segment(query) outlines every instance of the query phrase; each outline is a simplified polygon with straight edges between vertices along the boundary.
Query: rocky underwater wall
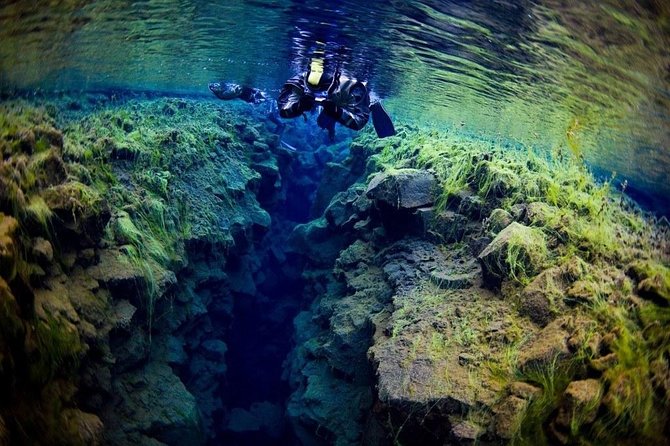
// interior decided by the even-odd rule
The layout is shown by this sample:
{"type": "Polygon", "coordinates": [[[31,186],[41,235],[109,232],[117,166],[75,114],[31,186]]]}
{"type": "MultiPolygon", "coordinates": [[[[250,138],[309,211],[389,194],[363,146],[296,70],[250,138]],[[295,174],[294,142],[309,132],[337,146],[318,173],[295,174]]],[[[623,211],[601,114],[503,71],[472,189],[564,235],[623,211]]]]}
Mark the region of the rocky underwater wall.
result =
{"type": "Polygon", "coordinates": [[[609,182],[597,183],[583,165],[558,150],[551,157],[500,147],[490,142],[402,127],[399,136],[378,140],[368,131],[326,147],[313,127],[292,121],[282,137],[304,150],[295,153],[281,146],[277,128],[247,105],[185,99],[124,99],[92,94],[81,98],[31,102],[15,99],[0,105],[0,445],[19,444],[115,445],[202,444],[287,445],[604,444],[668,443],[670,383],[668,324],[670,320],[670,228],[642,212],[609,182]]]}
{"type": "Polygon", "coordinates": [[[329,445],[574,444],[664,444],[670,440],[670,381],[668,324],[670,320],[670,230],[666,220],[643,214],[629,199],[614,190],[613,182],[598,183],[581,163],[566,157],[559,148],[551,157],[500,147],[490,142],[404,128],[397,137],[378,140],[368,133],[354,140],[345,170],[362,173],[355,184],[326,183],[329,167],[340,171],[343,166],[328,166],[321,187],[338,190],[320,218],[297,227],[292,236],[292,248],[307,255],[305,294],[314,302],[295,318],[296,347],[289,358],[288,373],[293,390],[286,410],[303,445],[329,445]]]}
{"type": "MultiPolygon", "coordinates": [[[[20,99],[4,102],[0,114],[0,261],[2,308],[0,331],[0,444],[221,444],[224,433],[238,430],[249,413],[231,411],[229,394],[235,390],[227,381],[229,344],[237,305],[245,299],[274,310],[264,318],[265,330],[290,325],[301,293],[294,293],[295,302],[268,302],[263,290],[300,281],[300,266],[284,253],[282,226],[293,227],[292,218],[306,218],[310,210],[286,204],[289,196],[306,207],[320,168],[333,155],[312,153],[298,154],[282,148],[272,126],[248,106],[178,99],[132,100],[93,94],[82,98],[42,101],[37,105],[20,99]],[[269,264],[276,264],[276,272],[263,269],[269,264]],[[284,181],[282,174],[301,181],[284,181]],[[274,213],[273,227],[267,209],[274,213]]],[[[276,437],[283,435],[283,409],[274,402],[263,405],[268,430],[276,437]]],[[[290,347],[290,331],[276,340],[280,345],[259,346],[258,358],[279,347],[276,382],[281,380],[281,361],[290,347]]],[[[278,336],[268,332],[269,345],[278,336]]]]}

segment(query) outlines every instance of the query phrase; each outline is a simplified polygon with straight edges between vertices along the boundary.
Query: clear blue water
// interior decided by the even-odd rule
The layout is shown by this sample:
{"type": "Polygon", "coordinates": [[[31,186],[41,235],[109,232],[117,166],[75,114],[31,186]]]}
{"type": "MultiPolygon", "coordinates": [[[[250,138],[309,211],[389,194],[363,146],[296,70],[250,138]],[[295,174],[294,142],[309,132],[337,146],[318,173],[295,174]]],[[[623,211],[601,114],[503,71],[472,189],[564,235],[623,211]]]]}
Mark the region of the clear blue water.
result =
{"type": "Polygon", "coordinates": [[[204,0],[115,2],[79,0],[50,2],[8,1],[0,7],[0,88],[4,91],[90,90],[116,88],[207,94],[206,83],[213,80],[238,81],[276,93],[287,77],[306,68],[308,58],[318,50],[342,62],[345,73],[369,82],[398,120],[445,128],[464,128],[472,132],[549,149],[565,143],[566,133],[576,128],[581,151],[590,164],[608,175],[614,171],[633,188],[655,195],[659,207],[667,206],[662,197],[670,195],[670,74],[670,5],[662,0],[644,2],[611,0],[601,2],[535,1],[323,1],[304,0],[209,2],[204,0]]]}
{"type": "MultiPolygon", "coordinates": [[[[148,92],[159,95],[214,99],[206,86],[213,81],[235,82],[259,88],[274,98],[286,79],[305,70],[311,57],[323,54],[331,65],[340,65],[345,75],[367,81],[398,125],[436,129],[517,149],[568,150],[581,157],[598,176],[616,179],[617,188],[626,180],[627,192],[649,210],[670,216],[670,4],[669,0],[580,2],[568,0],[381,1],[253,0],[220,1],[190,0],[98,1],[92,0],[4,1],[0,4],[0,102],[17,96],[74,97],[91,92],[117,93],[148,92]]],[[[294,346],[294,317],[309,304],[301,301],[304,288],[301,259],[263,264],[263,281],[253,298],[224,303],[234,308],[210,309],[212,320],[225,327],[235,319],[226,337],[226,380],[217,391],[229,407],[216,409],[216,438],[235,444],[263,445],[295,441],[290,428],[283,424],[280,434],[270,439],[263,432],[235,432],[226,426],[230,408],[250,408],[254,403],[271,401],[283,410],[291,390],[283,376],[287,354],[294,346]]],[[[311,207],[316,181],[302,183],[293,177],[285,209],[271,209],[285,231],[314,217],[311,207]]],[[[297,120],[282,133],[283,142],[310,141],[319,146],[315,127],[297,120]]],[[[338,129],[338,147],[329,156],[341,156],[353,132],[338,129]]],[[[227,269],[248,267],[230,260],[227,269]]],[[[292,174],[306,176],[307,167],[292,174]]]]}

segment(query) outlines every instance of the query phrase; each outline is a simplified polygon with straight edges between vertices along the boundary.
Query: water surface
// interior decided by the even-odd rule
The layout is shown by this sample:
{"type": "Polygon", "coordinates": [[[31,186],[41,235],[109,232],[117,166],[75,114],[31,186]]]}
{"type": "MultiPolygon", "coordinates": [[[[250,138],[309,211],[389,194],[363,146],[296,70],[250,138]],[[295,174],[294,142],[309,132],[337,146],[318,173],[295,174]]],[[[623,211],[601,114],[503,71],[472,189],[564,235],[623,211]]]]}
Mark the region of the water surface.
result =
{"type": "Polygon", "coordinates": [[[71,0],[67,1],[9,1],[0,8],[0,84],[3,91],[93,90],[115,88],[207,94],[206,83],[215,79],[235,80],[276,92],[285,78],[304,69],[311,54],[321,51],[342,64],[346,73],[368,81],[399,121],[479,133],[496,140],[512,139],[547,150],[572,149],[606,177],[616,172],[618,180],[628,179],[630,188],[655,195],[657,207],[667,207],[670,190],[670,4],[665,1],[627,1],[575,2],[564,0],[520,1],[378,1],[252,0],[225,2],[194,0],[99,1],[71,0]]]}

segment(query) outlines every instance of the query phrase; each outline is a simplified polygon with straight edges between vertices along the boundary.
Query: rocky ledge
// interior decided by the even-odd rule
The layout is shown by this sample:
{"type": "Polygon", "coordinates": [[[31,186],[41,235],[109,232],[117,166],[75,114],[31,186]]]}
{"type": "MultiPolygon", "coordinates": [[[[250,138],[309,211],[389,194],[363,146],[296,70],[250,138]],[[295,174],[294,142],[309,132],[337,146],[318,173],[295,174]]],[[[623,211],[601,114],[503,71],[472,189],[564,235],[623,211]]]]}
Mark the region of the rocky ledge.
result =
{"type": "MultiPolygon", "coordinates": [[[[666,443],[669,410],[667,311],[669,229],[637,209],[609,183],[598,183],[577,160],[552,161],[512,150],[501,151],[489,143],[403,129],[401,136],[379,141],[365,134],[352,143],[352,153],[363,153],[366,167],[351,184],[340,187],[321,217],[295,229],[291,240],[295,249],[308,257],[306,293],[314,302],[295,319],[296,346],[287,363],[287,375],[294,390],[288,406],[289,416],[303,444],[367,445],[524,444],[610,444],[621,441],[666,443]]],[[[352,157],[351,166],[363,164],[352,157]]]]}

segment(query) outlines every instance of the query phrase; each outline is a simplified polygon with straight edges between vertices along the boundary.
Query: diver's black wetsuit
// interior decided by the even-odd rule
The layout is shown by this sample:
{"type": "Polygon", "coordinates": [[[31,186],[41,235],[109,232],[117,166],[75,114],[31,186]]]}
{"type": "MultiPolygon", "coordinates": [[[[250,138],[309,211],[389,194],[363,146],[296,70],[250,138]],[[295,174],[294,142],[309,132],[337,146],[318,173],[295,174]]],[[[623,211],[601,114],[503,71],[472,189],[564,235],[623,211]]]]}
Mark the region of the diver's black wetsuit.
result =
{"type": "Polygon", "coordinates": [[[354,130],[361,130],[368,121],[370,113],[368,92],[364,84],[356,80],[346,79],[340,83],[339,74],[335,73],[337,78],[333,84],[333,76],[323,76],[317,86],[311,86],[306,81],[306,75],[299,75],[287,80],[279,95],[278,100],[279,115],[284,118],[295,118],[312,109],[317,104],[316,98],[322,96],[324,100],[317,102],[324,108],[317,121],[322,128],[328,129],[331,139],[334,134],[334,123],[338,122],[343,125],[354,130]]]}

